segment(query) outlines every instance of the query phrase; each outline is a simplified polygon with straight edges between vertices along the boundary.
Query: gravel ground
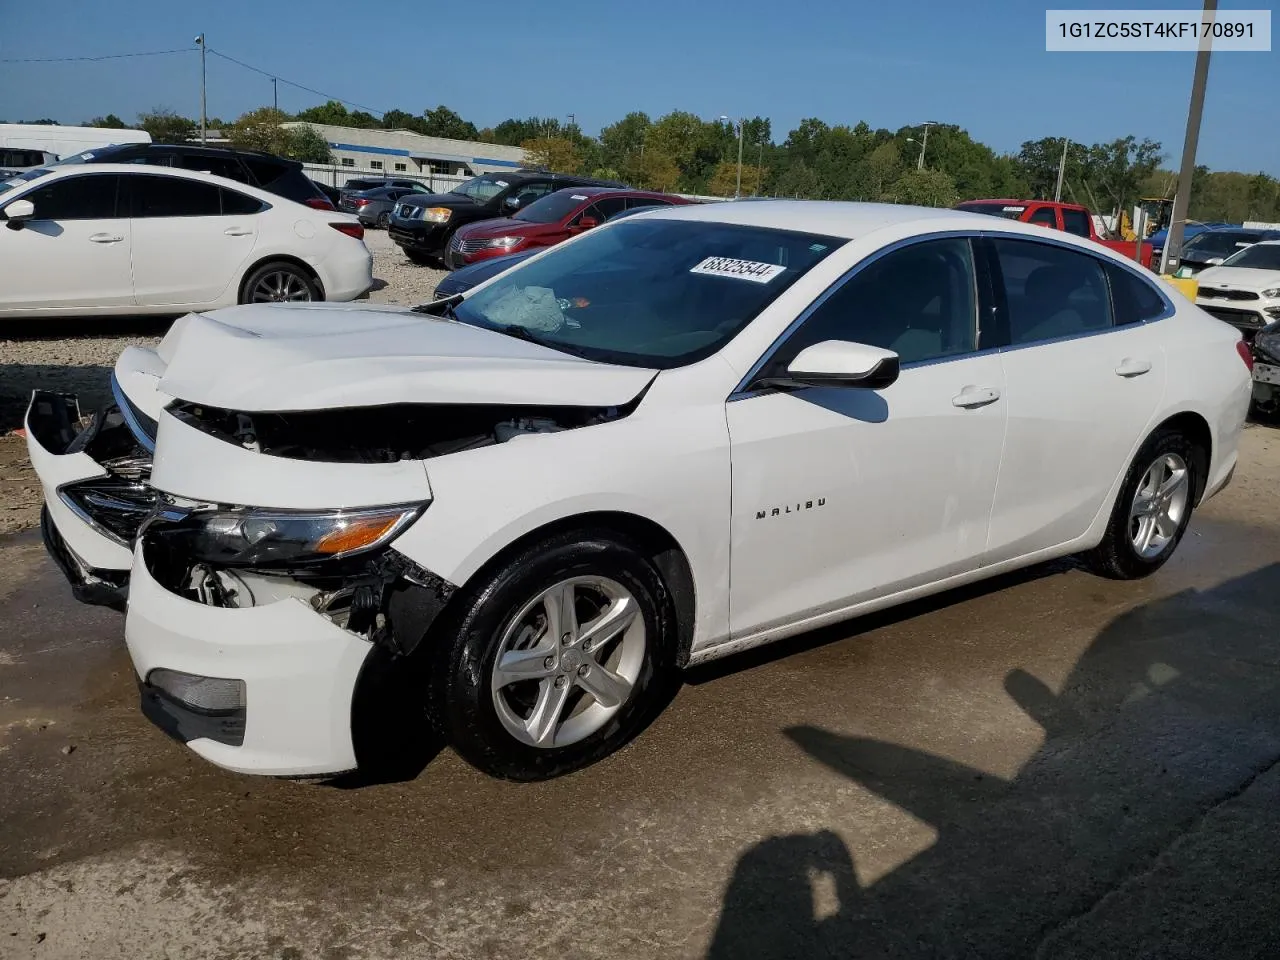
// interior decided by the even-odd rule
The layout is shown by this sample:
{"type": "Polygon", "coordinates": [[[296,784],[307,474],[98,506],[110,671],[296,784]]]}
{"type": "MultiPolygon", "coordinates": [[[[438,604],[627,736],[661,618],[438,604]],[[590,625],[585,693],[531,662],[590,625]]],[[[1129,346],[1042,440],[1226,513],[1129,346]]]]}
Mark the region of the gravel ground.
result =
{"type": "MultiPolygon", "coordinates": [[[[22,321],[9,325],[6,339],[0,340],[0,535],[36,525],[42,496],[26,455],[25,441],[10,432],[20,427],[31,391],[37,388],[77,394],[86,410],[108,399],[108,375],[122,349],[129,345],[155,346],[171,321],[136,317],[110,319],[22,321]]],[[[446,271],[417,266],[407,261],[383,231],[367,231],[366,241],[374,256],[374,288],[368,297],[371,302],[415,305],[428,299],[446,271]]]]}

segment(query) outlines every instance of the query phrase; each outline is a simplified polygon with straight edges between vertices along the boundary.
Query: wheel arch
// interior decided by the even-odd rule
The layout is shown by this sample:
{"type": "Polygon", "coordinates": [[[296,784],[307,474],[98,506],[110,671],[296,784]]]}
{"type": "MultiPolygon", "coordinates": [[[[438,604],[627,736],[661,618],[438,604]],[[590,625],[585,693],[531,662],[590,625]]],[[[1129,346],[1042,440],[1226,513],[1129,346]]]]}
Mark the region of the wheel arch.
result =
{"type": "MultiPolygon", "coordinates": [[[[686,552],[677,540],[665,527],[653,520],[635,513],[615,510],[595,510],[554,519],[523,533],[494,552],[456,591],[455,596],[463,594],[468,587],[480,582],[511,555],[537,542],[575,530],[613,532],[635,543],[657,571],[667,589],[676,623],[677,637],[676,666],[683,668],[689,660],[694,634],[696,607],[696,592],[693,571],[686,552]]],[[[448,621],[448,617],[439,617],[436,622],[448,621]]]]}
{"type": "Polygon", "coordinates": [[[315,268],[302,259],[294,255],[286,254],[269,254],[258,257],[247,268],[242,275],[237,290],[237,303],[243,303],[247,285],[249,280],[256,271],[271,263],[286,263],[299,268],[309,277],[319,290],[321,302],[327,297],[323,282],[315,268]]]}
{"type": "Polygon", "coordinates": [[[1198,506],[1205,491],[1213,455],[1213,434],[1207,419],[1199,413],[1191,410],[1185,410],[1168,416],[1155,427],[1148,436],[1164,430],[1173,430],[1185,436],[1193,445],[1200,456],[1194,466],[1195,487],[1193,501],[1198,506]]]}

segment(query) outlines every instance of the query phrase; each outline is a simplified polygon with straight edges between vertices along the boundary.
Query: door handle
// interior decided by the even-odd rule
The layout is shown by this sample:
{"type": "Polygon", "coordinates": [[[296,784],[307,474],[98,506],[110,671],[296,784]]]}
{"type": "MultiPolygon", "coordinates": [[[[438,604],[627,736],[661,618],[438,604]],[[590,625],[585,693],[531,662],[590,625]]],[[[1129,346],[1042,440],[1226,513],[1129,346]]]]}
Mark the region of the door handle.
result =
{"type": "Polygon", "coordinates": [[[1129,378],[1139,376],[1148,372],[1152,369],[1152,363],[1148,361],[1129,358],[1124,358],[1115,370],[1116,374],[1122,377],[1129,378]]]}
{"type": "Polygon", "coordinates": [[[957,407],[970,409],[982,407],[998,400],[1000,396],[1000,390],[991,387],[966,386],[959,394],[952,398],[952,404],[957,407]]]}
{"type": "Polygon", "coordinates": [[[233,226],[224,230],[224,234],[228,236],[235,237],[251,235],[253,233],[252,229],[248,228],[233,226]]]}
{"type": "Polygon", "coordinates": [[[119,235],[113,235],[105,233],[97,233],[88,238],[91,242],[108,244],[109,243],[115,243],[123,241],[124,237],[119,235]]]}

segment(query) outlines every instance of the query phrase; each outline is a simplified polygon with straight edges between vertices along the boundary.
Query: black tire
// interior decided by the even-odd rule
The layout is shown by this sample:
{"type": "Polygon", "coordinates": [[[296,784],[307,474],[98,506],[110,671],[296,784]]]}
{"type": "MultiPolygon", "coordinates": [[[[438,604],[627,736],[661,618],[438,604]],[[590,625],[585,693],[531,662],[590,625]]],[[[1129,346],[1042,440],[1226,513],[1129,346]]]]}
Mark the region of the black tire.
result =
{"type": "Polygon", "coordinates": [[[1148,438],[1136,455],[1119,493],[1101,543],[1082,556],[1086,566],[1097,575],[1118,580],[1138,579],[1150,575],[1166,563],[1176,549],[1186,530],[1195,506],[1196,495],[1203,481],[1199,474],[1203,464],[1203,453],[1183,434],[1175,430],[1161,429],[1148,438]],[[1135,496],[1148,470],[1165,454],[1175,454],[1186,464],[1188,491],[1186,505],[1174,535],[1154,557],[1143,557],[1132,541],[1132,510],[1135,496]]]}
{"type": "Polygon", "coordinates": [[[295,302],[320,301],[324,299],[323,294],[319,286],[309,273],[293,263],[282,261],[276,261],[263,264],[247,275],[240,288],[239,303],[268,302],[255,300],[255,292],[263,281],[273,277],[278,277],[305,290],[305,297],[297,299],[291,298],[295,302]]]}
{"type": "Polygon", "coordinates": [[[436,258],[431,255],[424,252],[402,247],[405,255],[408,260],[416,265],[425,266],[431,265],[435,262],[436,258]]]}
{"type": "Polygon", "coordinates": [[[384,230],[388,228],[390,218],[388,212],[384,211],[378,215],[376,222],[377,227],[384,230]]]}
{"type": "Polygon", "coordinates": [[[581,769],[615,752],[643,730],[668,703],[677,686],[675,662],[676,634],[674,608],[664,581],[637,545],[609,530],[569,531],[518,550],[481,577],[451,604],[452,615],[439,633],[432,673],[429,707],[434,726],[466,761],[493,777],[524,782],[549,779],[581,769]],[[517,740],[500,719],[489,687],[501,638],[516,614],[541,592],[566,579],[578,576],[606,576],[627,589],[636,600],[644,623],[646,640],[643,659],[629,697],[601,727],[581,740],[562,747],[541,748],[517,740]]]}

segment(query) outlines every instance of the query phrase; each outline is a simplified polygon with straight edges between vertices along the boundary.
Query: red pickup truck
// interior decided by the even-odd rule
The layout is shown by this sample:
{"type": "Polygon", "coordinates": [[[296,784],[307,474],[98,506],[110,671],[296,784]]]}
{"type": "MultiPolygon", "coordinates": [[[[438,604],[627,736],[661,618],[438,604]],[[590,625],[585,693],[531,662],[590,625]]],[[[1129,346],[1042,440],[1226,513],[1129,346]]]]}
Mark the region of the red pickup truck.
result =
{"type": "Polygon", "coordinates": [[[1107,240],[1097,234],[1092,216],[1087,208],[1079,205],[1051,201],[1006,199],[981,199],[959,203],[956,209],[1002,217],[1059,230],[1091,239],[1131,259],[1136,259],[1145,267],[1151,268],[1153,249],[1149,242],[1142,242],[1140,249],[1137,241],[1107,240]]]}

